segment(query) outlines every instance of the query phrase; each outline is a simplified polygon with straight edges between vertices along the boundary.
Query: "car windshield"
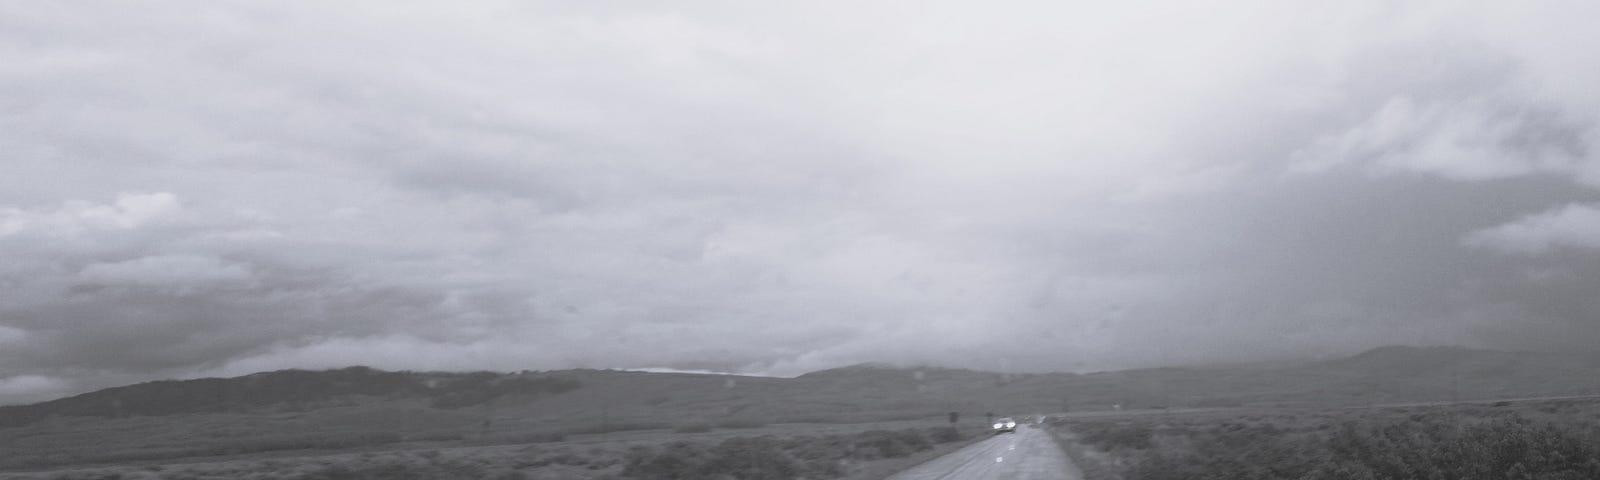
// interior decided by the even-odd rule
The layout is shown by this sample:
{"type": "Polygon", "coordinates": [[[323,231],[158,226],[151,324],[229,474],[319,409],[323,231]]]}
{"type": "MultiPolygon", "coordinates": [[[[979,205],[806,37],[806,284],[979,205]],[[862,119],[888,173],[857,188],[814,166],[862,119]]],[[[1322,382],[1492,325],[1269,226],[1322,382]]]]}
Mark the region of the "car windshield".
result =
{"type": "Polygon", "coordinates": [[[1600,1],[789,1],[0,1],[0,479],[710,479],[1053,478],[1124,479],[1600,479],[1600,1]]]}

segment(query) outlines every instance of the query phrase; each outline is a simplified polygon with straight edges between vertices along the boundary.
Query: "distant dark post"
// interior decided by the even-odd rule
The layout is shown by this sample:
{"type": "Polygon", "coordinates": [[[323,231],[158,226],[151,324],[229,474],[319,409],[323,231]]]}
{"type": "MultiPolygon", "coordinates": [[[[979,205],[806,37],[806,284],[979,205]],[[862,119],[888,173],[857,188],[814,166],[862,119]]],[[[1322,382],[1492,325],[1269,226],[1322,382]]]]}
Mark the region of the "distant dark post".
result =
{"type": "Polygon", "coordinates": [[[994,413],[992,412],[986,412],[986,423],[991,424],[993,423],[994,419],[994,413]]]}
{"type": "Polygon", "coordinates": [[[487,438],[492,425],[492,420],[494,415],[493,398],[485,401],[485,410],[484,417],[481,423],[479,438],[487,438]]]}
{"type": "Polygon", "coordinates": [[[959,418],[959,412],[949,412],[948,417],[948,421],[953,424],[958,422],[959,418]]]}

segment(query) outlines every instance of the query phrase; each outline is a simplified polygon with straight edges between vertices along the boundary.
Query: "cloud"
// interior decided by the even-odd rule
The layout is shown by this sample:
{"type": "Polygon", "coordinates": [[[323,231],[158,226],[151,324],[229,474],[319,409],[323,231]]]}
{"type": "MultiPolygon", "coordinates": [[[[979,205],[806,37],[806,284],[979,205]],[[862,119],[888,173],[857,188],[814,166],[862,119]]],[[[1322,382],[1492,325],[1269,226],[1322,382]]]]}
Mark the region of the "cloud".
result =
{"type": "Polygon", "coordinates": [[[0,326],[0,345],[19,343],[27,339],[29,335],[27,331],[21,329],[10,327],[0,326]]]}
{"type": "Polygon", "coordinates": [[[19,376],[0,377],[0,398],[5,398],[15,402],[45,401],[54,398],[70,391],[70,383],[61,379],[37,375],[17,375],[19,376]]]}
{"type": "Polygon", "coordinates": [[[145,194],[127,193],[118,195],[115,201],[109,204],[97,204],[79,201],[71,202],[54,209],[25,209],[14,207],[0,208],[0,236],[27,234],[55,236],[70,235],[89,230],[122,229],[136,228],[155,220],[172,215],[181,208],[175,196],[165,192],[145,194]]]}
{"type": "Polygon", "coordinates": [[[1473,232],[1463,240],[1468,246],[1490,248],[1513,254],[1534,255],[1544,254],[1561,247],[1588,249],[1600,248],[1600,205],[1590,204],[1569,204],[1564,207],[1526,216],[1516,221],[1473,232]]]}
{"type": "Polygon", "coordinates": [[[1563,117],[1560,111],[1515,104],[1496,106],[1479,99],[1451,102],[1419,102],[1409,97],[1397,97],[1386,102],[1369,117],[1344,132],[1318,139],[1313,145],[1296,153],[1297,161],[1293,168],[1302,172],[1324,171],[1340,164],[1355,163],[1380,172],[1389,171],[1422,173],[1463,180],[1483,180],[1548,173],[1576,176],[1593,170],[1597,161],[1590,157],[1593,128],[1563,117]]]}
{"type": "Polygon", "coordinates": [[[7,152],[0,198],[0,328],[6,374],[57,378],[72,391],[143,379],[360,363],[390,369],[646,367],[790,374],[868,360],[1025,370],[1086,369],[1340,353],[1392,342],[1565,347],[1600,332],[1583,289],[1598,282],[1582,244],[1600,177],[1595,151],[1600,60],[1586,2],[1519,2],[1515,5],[1246,2],[1229,6],[1020,3],[1007,8],[958,2],[826,4],[561,4],[486,1],[446,6],[358,2],[323,5],[210,3],[157,8],[70,4],[0,10],[0,150],[7,152]]]}
{"type": "Polygon", "coordinates": [[[79,273],[80,280],[93,284],[128,285],[146,285],[157,286],[178,284],[193,285],[224,285],[248,280],[252,277],[247,268],[239,265],[229,264],[215,258],[187,255],[161,255],[116,262],[90,264],[79,273]]]}

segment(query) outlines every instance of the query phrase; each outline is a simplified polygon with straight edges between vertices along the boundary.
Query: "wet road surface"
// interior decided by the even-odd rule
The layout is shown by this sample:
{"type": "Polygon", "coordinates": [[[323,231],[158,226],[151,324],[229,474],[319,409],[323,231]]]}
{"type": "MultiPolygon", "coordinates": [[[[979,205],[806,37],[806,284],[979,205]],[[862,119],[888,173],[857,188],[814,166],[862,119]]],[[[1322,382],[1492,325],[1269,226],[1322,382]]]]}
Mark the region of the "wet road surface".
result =
{"type": "Polygon", "coordinates": [[[890,477],[891,480],[1081,480],[1081,474],[1043,429],[1025,427],[1018,429],[1016,434],[1001,434],[922,464],[890,477]]]}

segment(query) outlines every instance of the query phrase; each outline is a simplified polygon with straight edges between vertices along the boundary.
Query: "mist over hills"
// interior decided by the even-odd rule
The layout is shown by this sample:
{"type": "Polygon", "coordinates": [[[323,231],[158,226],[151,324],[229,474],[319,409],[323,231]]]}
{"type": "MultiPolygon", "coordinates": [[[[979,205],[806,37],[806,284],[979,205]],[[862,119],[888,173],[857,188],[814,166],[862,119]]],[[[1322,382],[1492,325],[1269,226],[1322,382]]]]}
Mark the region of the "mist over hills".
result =
{"type": "Polygon", "coordinates": [[[789,423],[844,423],[937,418],[958,411],[967,422],[995,415],[1177,408],[1327,407],[1482,399],[1600,394],[1600,358],[1571,354],[1508,352],[1438,347],[1383,347],[1348,357],[1325,360],[1205,367],[1171,367],[1088,373],[1003,373],[947,368],[863,364],[812,372],[793,378],[606,370],[491,372],[394,372],[358,367],[322,371],[284,370],[227,378],[159,381],[106,389],[34,404],[0,407],[0,445],[7,445],[1,468],[197,457],[292,449],[336,450],[386,444],[446,445],[532,442],[624,430],[669,430],[692,425],[732,428],[789,423]]]}
{"type": "Polygon", "coordinates": [[[239,377],[157,381],[106,389],[30,405],[0,407],[0,425],[22,425],[54,416],[120,418],[134,416],[157,416],[206,413],[258,413],[282,411],[299,411],[360,403],[365,399],[413,399],[425,401],[428,406],[441,409],[454,409],[476,405],[497,397],[513,394],[529,397],[566,392],[581,387],[579,383],[567,376],[530,373],[504,374],[489,372],[453,373],[429,372],[390,372],[357,366],[325,371],[288,370],[258,373],[239,377]]]}
{"type": "Polygon", "coordinates": [[[1010,374],[960,369],[863,364],[812,372],[793,378],[603,370],[575,370],[540,372],[391,372],[362,367],[320,371],[284,370],[236,377],[160,381],[117,387],[34,404],[0,407],[0,426],[21,426],[53,417],[116,418],[218,413],[268,414],[365,405],[401,404],[443,411],[481,408],[490,403],[509,413],[525,406],[529,416],[574,414],[603,403],[620,416],[652,417],[652,411],[683,410],[695,417],[758,416],[768,419],[801,420],[808,415],[868,414],[885,411],[986,409],[1043,411],[1152,406],[1207,406],[1259,404],[1328,404],[1415,401],[1600,393],[1600,358],[1565,354],[1491,351],[1451,347],[1381,347],[1348,357],[1320,361],[1267,363],[1221,367],[1171,367],[1088,373],[1010,374]]]}

